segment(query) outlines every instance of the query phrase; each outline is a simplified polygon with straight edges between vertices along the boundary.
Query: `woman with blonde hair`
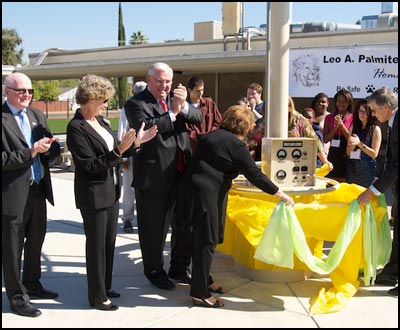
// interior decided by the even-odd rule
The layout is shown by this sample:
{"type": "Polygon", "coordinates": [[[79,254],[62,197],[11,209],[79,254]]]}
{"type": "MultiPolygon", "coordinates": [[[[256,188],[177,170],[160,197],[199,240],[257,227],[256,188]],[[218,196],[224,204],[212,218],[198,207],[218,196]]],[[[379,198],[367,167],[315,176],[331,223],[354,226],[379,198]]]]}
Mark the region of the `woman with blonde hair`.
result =
{"type": "Polygon", "coordinates": [[[111,289],[114,253],[119,209],[119,200],[121,192],[121,171],[122,157],[130,156],[139,145],[152,139],[157,133],[157,126],[153,126],[144,132],[144,123],[137,133],[134,129],[129,129],[126,133],[122,134],[120,143],[116,138],[108,122],[101,115],[103,109],[107,107],[108,101],[115,93],[114,87],[108,79],[91,74],[82,77],[76,93],[76,101],[81,106],[67,126],[67,143],[75,164],[74,190],[76,205],[82,215],[84,230],[86,238],[86,262],[89,305],[99,310],[112,311],[118,310],[118,305],[113,304],[109,298],[117,298],[121,295],[111,289]]]}

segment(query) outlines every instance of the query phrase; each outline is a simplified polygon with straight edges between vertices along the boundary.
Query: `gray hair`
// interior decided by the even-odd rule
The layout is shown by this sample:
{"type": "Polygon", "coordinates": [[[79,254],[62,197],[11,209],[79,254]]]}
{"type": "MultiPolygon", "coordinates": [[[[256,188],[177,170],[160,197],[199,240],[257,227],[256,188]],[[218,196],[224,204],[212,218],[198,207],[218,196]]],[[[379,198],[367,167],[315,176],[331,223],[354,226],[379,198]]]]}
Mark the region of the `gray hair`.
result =
{"type": "Polygon", "coordinates": [[[13,73],[9,75],[5,78],[4,83],[5,87],[10,87],[8,88],[15,87],[17,82],[19,81],[19,82],[23,81],[31,83],[31,79],[26,75],[22,73],[18,72],[13,72],[13,73]]]}
{"type": "Polygon", "coordinates": [[[367,97],[367,101],[368,103],[375,102],[378,107],[382,107],[386,104],[389,108],[393,110],[397,108],[398,106],[398,100],[397,96],[391,89],[386,87],[383,87],[375,91],[369,96],[367,97]]]}
{"type": "Polygon", "coordinates": [[[134,83],[133,87],[133,91],[134,95],[135,95],[139,93],[145,89],[147,85],[147,83],[143,81],[138,81],[134,83]]]}
{"type": "Polygon", "coordinates": [[[153,64],[149,67],[148,74],[148,76],[152,76],[154,75],[156,71],[166,71],[173,75],[173,69],[167,64],[162,62],[158,62],[153,64]]]}

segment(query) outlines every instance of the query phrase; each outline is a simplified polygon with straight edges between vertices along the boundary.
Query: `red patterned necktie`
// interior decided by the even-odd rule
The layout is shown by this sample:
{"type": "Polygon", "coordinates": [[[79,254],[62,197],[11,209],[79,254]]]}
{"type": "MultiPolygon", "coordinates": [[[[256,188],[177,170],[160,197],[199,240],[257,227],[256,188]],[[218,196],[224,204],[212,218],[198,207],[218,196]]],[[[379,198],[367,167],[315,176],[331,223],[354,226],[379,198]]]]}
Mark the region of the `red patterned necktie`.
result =
{"type": "Polygon", "coordinates": [[[183,173],[183,172],[185,168],[183,156],[183,152],[179,147],[179,146],[177,147],[178,151],[178,157],[177,166],[177,170],[179,173],[183,173]]]}
{"type": "Polygon", "coordinates": [[[168,112],[168,107],[164,99],[161,99],[159,102],[161,105],[164,111],[164,112],[168,112]]]}

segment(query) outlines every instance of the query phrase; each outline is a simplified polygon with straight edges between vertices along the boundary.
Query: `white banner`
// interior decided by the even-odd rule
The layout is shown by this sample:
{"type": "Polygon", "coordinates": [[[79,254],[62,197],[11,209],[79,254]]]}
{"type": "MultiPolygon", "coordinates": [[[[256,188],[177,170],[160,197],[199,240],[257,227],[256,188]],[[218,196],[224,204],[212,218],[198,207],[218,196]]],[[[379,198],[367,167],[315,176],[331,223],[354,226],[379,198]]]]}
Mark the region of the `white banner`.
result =
{"type": "Polygon", "coordinates": [[[321,92],[326,93],[329,97],[333,98],[337,91],[344,88],[352,92],[354,98],[364,98],[370,95],[374,91],[382,87],[387,87],[392,89],[398,95],[398,44],[390,45],[353,46],[345,47],[330,47],[295,49],[290,49],[289,88],[289,95],[293,97],[312,97],[321,92]]]}

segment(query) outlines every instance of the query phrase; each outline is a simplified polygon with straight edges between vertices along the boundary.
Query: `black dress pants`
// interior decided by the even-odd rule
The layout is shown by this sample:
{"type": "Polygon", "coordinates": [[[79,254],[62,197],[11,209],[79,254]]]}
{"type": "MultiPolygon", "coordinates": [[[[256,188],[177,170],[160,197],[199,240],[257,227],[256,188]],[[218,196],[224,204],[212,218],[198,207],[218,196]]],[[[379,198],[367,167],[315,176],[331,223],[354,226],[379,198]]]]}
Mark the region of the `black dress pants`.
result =
{"type": "Polygon", "coordinates": [[[119,202],[118,201],[110,207],[101,209],[80,209],[83,220],[86,239],[86,260],[88,291],[88,298],[90,304],[102,303],[108,300],[107,291],[111,289],[115,245],[118,223],[119,202]]]}
{"type": "Polygon", "coordinates": [[[44,183],[42,180],[39,185],[30,186],[26,205],[23,212],[18,216],[2,215],[2,254],[4,281],[7,295],[11,305],[21,299],[29,303],[28,292],[39,290],[43,287],[40,282],[41,274],[41,252],[46,232],[47,216],[47,209],[45,195],[44,183]],[[24,255],[22,281],[20,275],[22,260],[22,251],[24,255]]]}

